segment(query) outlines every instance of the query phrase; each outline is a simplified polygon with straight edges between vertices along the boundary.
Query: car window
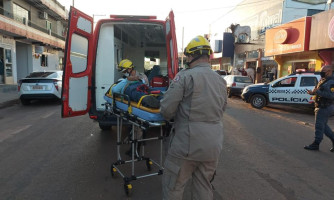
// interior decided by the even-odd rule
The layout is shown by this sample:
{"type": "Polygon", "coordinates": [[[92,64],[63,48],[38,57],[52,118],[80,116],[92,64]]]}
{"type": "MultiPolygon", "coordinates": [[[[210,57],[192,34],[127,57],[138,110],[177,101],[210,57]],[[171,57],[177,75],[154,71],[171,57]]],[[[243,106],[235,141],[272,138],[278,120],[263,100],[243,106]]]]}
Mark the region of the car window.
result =
{"type": "Polygon", "coordinates": [[[56,72],[35,72],[31,73],[31,74],[26,77],[28,78],[57,78],[57,76],[58,76],[56,72]]]}
{"type": "Polygon", "coordinates": [[[274,86],[279,87],[294,87],[297,79],[297,77],[289,77],[287,78],[282,80],[276,83],[274,86]]]}
{"type": "Polygon", "coordinates": [[[248,77],[244,76],[246,77],[235,77],[235,82],[244,83],[252,83],[252,80],[248,77]]]}
{"type": "Polygon", "coordinates": [[[218,73],[220,75],[227,75],[226,71],[216,71],[216,73],[218,73]]]}
{"type": "Polygon", "coordinates": [[[318,84],[318,81],[316,77],[302,77],[301,80],[300,86],[302,87],[315,86],[318,84]]]}

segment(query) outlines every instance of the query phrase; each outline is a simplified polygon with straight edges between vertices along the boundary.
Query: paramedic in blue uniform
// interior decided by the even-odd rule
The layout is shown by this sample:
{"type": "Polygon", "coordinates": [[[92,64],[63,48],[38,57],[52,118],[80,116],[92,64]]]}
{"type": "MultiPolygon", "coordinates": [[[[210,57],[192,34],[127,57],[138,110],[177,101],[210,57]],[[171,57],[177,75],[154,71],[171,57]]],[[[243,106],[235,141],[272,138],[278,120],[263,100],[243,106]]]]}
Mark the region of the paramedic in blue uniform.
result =
{"type": "Polygon", "coordinates": [[[332,66],[326,66],[322,67],[320,75],[321,75],[321,79],[316,87],[312,91],[308,89],[308,94],[315,95],[315,139],[313,143],[304,147],[305,149],[310,150],[319,150],[319,145],[323,138],[324,133],[332,142],[332,147],[329,151],[334,152],[334,136],[333,132],[329,126],[328,123],[329,118],[334,114],[334,83],[333,70],[332,66]]]}
{"type": "Polygon", "coordinates": [[[208,200],[213,199],[213,194],[211,182],[217,166],[223,143],[223,127],[222,118],[227,102],[227,96],[226,81],[210,68],[210,57],[212,50],[208,41],[203,36],[197,36],[190,41],[186,48],[184,53],[187,57],[187,64],[190,67],[179,72],[175,77],[160,103],[161,113],[166,120],[174,119],[174,126],[175,130],[171,137],[168,151],[164,165],[163,182],[163,200],[180,200],[183,196],[185,185],[188,180],[192,179],[191,188],[192,199],[208,200]]]}

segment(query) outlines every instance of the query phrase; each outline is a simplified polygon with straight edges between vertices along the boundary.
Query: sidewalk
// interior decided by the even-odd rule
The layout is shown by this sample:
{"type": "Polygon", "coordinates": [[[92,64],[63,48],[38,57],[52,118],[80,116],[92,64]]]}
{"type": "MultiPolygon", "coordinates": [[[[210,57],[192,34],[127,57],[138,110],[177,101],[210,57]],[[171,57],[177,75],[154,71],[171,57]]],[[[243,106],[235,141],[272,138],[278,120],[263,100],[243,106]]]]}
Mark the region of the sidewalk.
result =
{"type": "Polygon", "coordinates": [[[17,85],[10,85],[0,84],[0,108],[2,108],[6,106],[10,105],[14,103],[19,103],[19,97],[17,89],[17,85]]]}

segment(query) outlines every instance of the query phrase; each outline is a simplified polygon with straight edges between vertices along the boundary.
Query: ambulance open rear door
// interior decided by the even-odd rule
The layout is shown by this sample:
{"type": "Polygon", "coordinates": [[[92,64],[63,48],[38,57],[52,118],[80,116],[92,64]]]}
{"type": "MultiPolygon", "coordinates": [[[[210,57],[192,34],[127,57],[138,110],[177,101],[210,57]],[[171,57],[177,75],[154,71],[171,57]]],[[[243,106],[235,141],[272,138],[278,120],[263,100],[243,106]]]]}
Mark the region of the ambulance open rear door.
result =
{"type": "Polygon", "coordinates": [[[63,76],[62,101],[62,117],[69,117],[83,115],[89,111],[91,104],[91,84],[93,49],[93,18],[78,10],[73,7],[70,8],[69,24],[69,28],[67,36],[65,51],[65,63],[63,76]]]}
{"type": "Polygon", "coordinates": [[[175,27],[174,14],[172,10],[169,14],[169,15],[166,20],[165,27],[166,25],[166,40],[167,44],[168,70],[168,76],[170,80],[174,79],[175,76],[178,72],[178,58],[177,43],[175,29],[175,27]]]}

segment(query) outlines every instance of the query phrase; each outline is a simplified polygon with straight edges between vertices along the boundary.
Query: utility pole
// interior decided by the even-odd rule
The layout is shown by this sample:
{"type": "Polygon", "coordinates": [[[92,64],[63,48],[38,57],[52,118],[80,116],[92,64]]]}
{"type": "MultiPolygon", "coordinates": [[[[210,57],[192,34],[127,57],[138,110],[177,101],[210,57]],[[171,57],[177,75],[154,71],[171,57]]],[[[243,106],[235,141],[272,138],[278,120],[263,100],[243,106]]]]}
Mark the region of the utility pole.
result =
{"type": "Polygon", "coordinates": [[[327,2],[328,6],[328,10],[332,9],[331,8],[331,5],[333,1],[334,0],[328,0],[327,2]]]}

